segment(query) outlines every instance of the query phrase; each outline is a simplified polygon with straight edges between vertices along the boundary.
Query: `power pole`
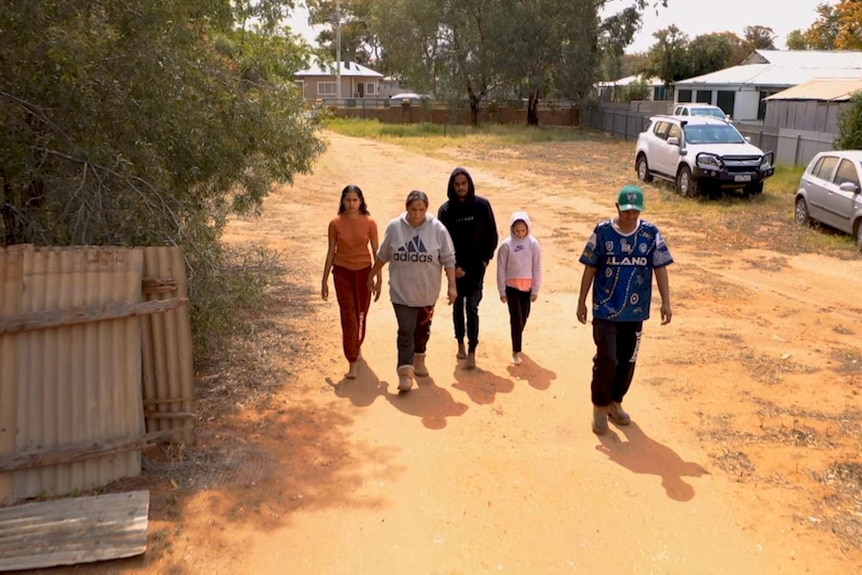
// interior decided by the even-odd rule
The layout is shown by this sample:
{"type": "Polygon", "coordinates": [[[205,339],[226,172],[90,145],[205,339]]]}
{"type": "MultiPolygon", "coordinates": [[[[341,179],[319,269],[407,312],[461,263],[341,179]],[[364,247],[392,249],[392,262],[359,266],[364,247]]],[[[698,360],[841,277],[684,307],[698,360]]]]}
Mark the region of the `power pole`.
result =
{"type": "Polygon", "coordinates": [[[341,81],[341,44],[340,21],[340,0],[336,0],[336,61],[336,67],[337,89],[336,93],[338,102],[336,105],[340,105],[340,101],[342,96],[341,81]]]}

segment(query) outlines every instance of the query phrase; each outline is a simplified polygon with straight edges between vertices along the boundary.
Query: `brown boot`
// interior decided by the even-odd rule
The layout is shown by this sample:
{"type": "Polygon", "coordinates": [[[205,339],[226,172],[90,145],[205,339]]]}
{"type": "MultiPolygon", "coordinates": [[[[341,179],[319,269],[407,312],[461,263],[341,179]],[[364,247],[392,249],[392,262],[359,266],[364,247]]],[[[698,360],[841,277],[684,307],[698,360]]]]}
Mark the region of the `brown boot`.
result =
{"type": "Polygon", "coordinates": [[[592,429],[595,434],[601,435],[607,432],[609,428],[608,425],[608,407],[593,405],[593,412],[592,429]]]}
{"type": "Polygon", "coordinates": [[[408,391],[413,387],[414,369],[413,365],[402,365],[397,368],[398,378],[399,376],[398,391],[408,391]]]}
{"type": "Polygon", "coordinates": [[[414,359],[413,363],[414,371],[415,376],[423,377],[427,377],[429,373],[425,364],[426,353],[414,353],[414,359]]]}
{"type": "Polygon", "coordinates": [[[465,364],[466,369],[474,369],[476,366],[476,359],[475,352],[469,352],[467,355],[466,362],[466,366],[465,364]]]}
{"type": "Polygon", "coordinates": [[[631,422],[631,417],[623,409],[620,402],[612,402],[608,408],[607,416],[614,424],[622,426],[629,425],[631,422]]]}

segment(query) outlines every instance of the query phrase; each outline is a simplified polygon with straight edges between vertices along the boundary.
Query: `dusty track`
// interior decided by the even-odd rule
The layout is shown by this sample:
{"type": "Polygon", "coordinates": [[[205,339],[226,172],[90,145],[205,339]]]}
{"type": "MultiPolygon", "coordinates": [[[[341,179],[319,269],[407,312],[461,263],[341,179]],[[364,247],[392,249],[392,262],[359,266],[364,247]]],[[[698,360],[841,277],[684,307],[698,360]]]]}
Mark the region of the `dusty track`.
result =
{"type": "Polygon", "coordinates": [[[308,333],[308,342],[287,342],[279,352],[291,374],[266,408],[242,410],[228,421],[205,424],[208,444],[222,441],[245,452],[238,477],[211,490],[155,485],[153,529],[161,534],[145,558],[112,564],[118,572],[349,574],[603,573],[712,574],[840,573],[857,571],[862,520],[854,523],[853,483],[860,445],[860,347],[862,262],[713,245],[703,250],[707,231],[692,221],[663,214],[658,187],[647,186],[648,216],[663,228],[677,262],[669,269],[676,316],[668,327],[648,321],[635,382],[626,403],[635,423],[600,440],[589,431],[589,376],[593,347],[589,330],[574,318],[581,267],[576,261],[595,221],[612,213],[614,191],[634,178],[624,144],[599,140],[546,146],[534,170],[526,159],[505,154],[428,158],[391,145],[327,134],[331,146],[314,173],[268,198],[262,219],[232,223],[230,241],[265,241],[305,272],[292,278],[315,307],[310,317],[293,317],[291,309],[268,309],[274,320],[292,323],[308,333]],[[456,164],[470,168],[480,194],[491,198],[502,233],[512,210],[528,208],[545,251],[546,284],[525,332],[525,365],[511,367],[506,312],[491,283],[486,284],[477,371],[457,367],[450,312],[443,298],[438,304],[427,357],[431,375],[407,395],[396,395],[394,316],[386,295],[373,305],[359,379],[344,381],[336,304],[319,302],[318,284],[326,249],[325,230],[346,182],[362,186],[380,229],[401,210],[409,189],[428,191],[434,212],[443,200],[448,173],[456,164]],[[298,352],[311,349],[313,362],[298,352]]]}

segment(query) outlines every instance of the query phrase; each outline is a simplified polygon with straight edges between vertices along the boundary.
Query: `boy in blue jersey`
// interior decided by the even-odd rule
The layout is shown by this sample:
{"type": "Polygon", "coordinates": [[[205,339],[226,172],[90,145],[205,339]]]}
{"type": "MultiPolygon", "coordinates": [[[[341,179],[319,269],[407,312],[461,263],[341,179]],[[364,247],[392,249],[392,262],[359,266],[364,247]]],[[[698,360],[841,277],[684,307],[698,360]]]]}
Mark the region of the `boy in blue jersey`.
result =
{"type": "Polygon", "coordinates": [[[597,348],[593,361],[591,392],[593,407],[592,429],[597,435],[608,431],[608,418],[617,425],[627,425],[632,421],[621,405],[632,381],[644,320],[649,319],[653,271],[662,301],[661,308],[661,325],[669,324],[672,317],[667,268],[673,259],[658,227],[639,217],[644,207],[644,193],[639,186],[626,186],[620,190],[616,204],[618,216],[600,223],[595,228],[580,258],[585,267],[581,284],[576,318],[584,325],[587,320],[586,296],[592,286],[593,293],[593,338],[597,348]]]}

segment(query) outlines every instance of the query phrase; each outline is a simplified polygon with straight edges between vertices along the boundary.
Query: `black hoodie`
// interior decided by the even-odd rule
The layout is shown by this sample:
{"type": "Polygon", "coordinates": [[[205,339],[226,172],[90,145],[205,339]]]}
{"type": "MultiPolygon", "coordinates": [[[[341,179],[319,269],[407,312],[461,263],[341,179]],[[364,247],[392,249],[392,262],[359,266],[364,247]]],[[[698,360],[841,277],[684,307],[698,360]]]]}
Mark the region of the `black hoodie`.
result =
{"type": "Polygon", "coordinates": [[[455,248],[456,266],[465,270],[467,276],[465,279],[473,277],[481,284],[486,263],[492,259],[498,243],[498,236],[495,219],[490,203],[484,198],[476,196],[472,178],[466,169],[457,166],[450,175],[447,191],[448,201],[439,207],[438,216],[449,232],[455,248]],[[468,181],[468,194],[463,201],[459,199],[454,187],[454,178],[460,174],[464,174],[468,181]]]}

